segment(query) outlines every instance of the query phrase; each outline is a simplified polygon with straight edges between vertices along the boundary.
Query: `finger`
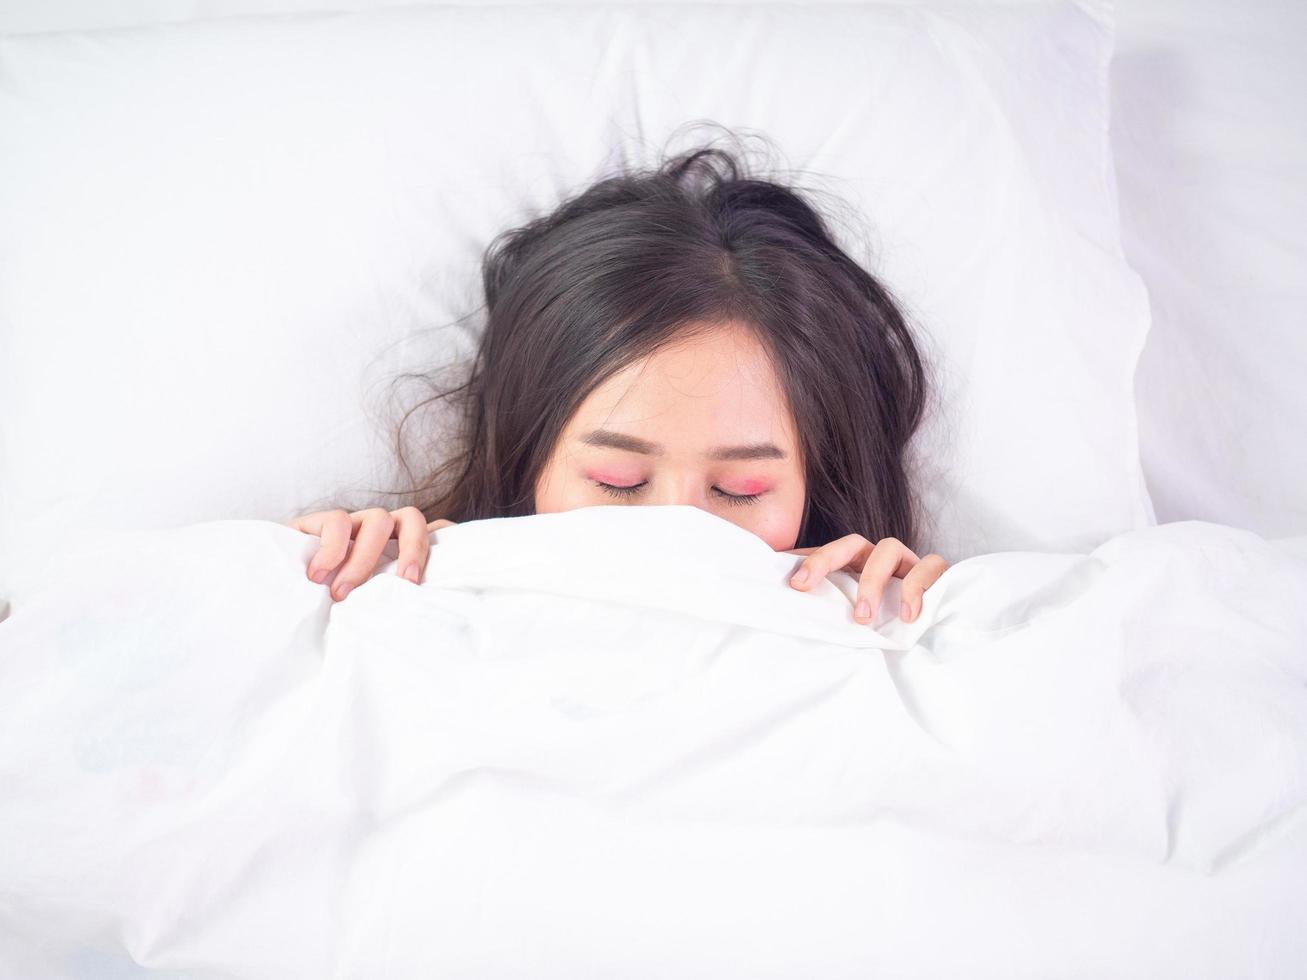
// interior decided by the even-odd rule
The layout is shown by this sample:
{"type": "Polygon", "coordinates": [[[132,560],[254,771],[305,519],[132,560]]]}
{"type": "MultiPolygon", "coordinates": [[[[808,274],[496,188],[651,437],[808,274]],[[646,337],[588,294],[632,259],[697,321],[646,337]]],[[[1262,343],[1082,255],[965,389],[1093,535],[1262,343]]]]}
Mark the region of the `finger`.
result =
{"type": "Polygon", "coordinates": [[[321,584],[345,557],[353,531],[353,524],[350,514],[342,509],[309,514],[293,523],[296,529],[319,536],[322,544],[308,564],[306,573],[313,582],[321,584]]]}
{"type": "Polygon", "coordinates": [[[421,572],[425,567],[429,551],[429,530],[424,514],[416,507],[410,506],[391,512],[396,524],[395,536],[398,540],[397,573],[402,577],[416,584],[420,581],[421,572]]]}
{"type": "Polygon", "coordinates": [[[902,601],[900,615],[905,622],[911,622],[919,615],[924,591],[940,577],[949,566],[948,562],[937,554],[927,554],[904,577],[901,591],[902,601]]]}
{"type": "Polygon", "coordinates": [[[316,535],[320,534],[321,520],[324,515],[330,512],[317,512],[312,514],[299,516],[283,525],[307,534],[316,535]]]}
{"type": "Polygon", "coordinates": [[[333,599],[341,602],[353,588],[369,577],[376,566],[387,542],[391,538],[395,525],[395,518],[385,508],[375,507],[350,515],[358,521],[353,547],[349,558],[337,573],[331,592],[333,599]]]}
{"type": "Polygon", "coordinates": [[[907,574],[920,559],[897,538],[888,537],[880,540],[867,558],[859,576],[858,593],[854,615],[855,619],[862,622],[870,622],[878,611],[884,588],[890,578],[907,574]]]}
{"type": "Polygon", "coordinates": [[[804,591],[811,589],[832,571],[854,565],[859,568],[873,547],[863,535],[851,534],[819,547],[807,556],[790,579],[790,583],[794,588],[804,591]]]}

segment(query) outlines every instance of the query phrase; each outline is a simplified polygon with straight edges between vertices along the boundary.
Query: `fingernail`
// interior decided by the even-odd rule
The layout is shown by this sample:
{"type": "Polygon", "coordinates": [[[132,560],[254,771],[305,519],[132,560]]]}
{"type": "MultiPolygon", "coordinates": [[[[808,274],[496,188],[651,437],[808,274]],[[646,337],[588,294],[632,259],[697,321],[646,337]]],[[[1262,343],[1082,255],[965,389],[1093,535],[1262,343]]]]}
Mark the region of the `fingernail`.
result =
{"type": "Polygon", "coordinates": [[[808,570],[805,568],[801,568],[792,578],[792,584],[797,585],[801,585],[805,583],[808,577],[808,570]]]}
{"type": "Polygon", "coordinates": [[[402,573],[402,577],[416,584],[418,580],[418,572],[416,563],[409,562],[404,569],[402,573]]]}
{"type": "Polygon", "coordinates": [[[329,575],[329,569],[319,569],[310,573],[311,580],[317,584],[322,584],[329,575]]]}
{"type": "Polygon", "coordinates": [[[911,620],[912,616],[912,611],[910,605],[906,602],[901,603],[901,619],[906,622],[911,620]]]}
{"type": "Polygon", "coordinates": [[[338,601],[344,600],[354,586],[350,583],[345,583],[342,585],[338,585],[335,594],[338,601]]]}
{"type": "Polygon", "coordinates": [[[869,602],[865,599],[861,599],[857,602],[856,609],[856,617],[863,619],[871,617],[871,610],[869,602]]]}

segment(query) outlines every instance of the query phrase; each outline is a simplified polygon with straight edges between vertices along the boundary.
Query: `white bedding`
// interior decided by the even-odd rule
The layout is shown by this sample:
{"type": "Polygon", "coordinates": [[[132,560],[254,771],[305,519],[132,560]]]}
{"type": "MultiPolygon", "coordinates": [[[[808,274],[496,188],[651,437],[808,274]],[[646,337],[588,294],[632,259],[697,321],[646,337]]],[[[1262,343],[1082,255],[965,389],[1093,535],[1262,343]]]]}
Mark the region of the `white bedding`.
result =
{"type": "Polygon", "coordinates": [[[393,559],[338,606],[303,574],[318,540],[267,521],[219,521],[126,537],[71,557],[0,628],[0,976],[345,977],[1294,977],[1307,959],[1300,914],[1307,889],[1307,562],[1246,531],[1193,521],[1122,533],[1089,554],[995,553],[957,563],[929,590],[918,622],[898,621],[896,579],[875,630],[852,622],[848,574],[803,595],[784,584],[798,559],[695,507],[610,507],[467,523],[438,531],[423,585],[396,578],[393,559]]]}

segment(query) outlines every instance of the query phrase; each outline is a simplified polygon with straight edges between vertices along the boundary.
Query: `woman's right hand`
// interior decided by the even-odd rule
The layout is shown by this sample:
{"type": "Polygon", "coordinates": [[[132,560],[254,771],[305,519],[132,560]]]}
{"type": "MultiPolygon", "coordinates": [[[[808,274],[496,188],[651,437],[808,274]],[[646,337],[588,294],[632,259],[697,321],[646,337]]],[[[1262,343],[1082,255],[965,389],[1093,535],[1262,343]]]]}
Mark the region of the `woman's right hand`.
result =
{"type": "Polygon", "coordinates": [[[341,509],[317,512],[295,518],[285,526],[321,538],[321,547],[307,565],[307,576],[321,585],[339,565],[330,593],[334,601],[341,601],[355,587],[370,577],[390,539],[397,538],[399,543],[397,573],[415,584],[420,582],[429,554],[429,532],[457,523],[443,519],[427,523],[421,510],[411,506],[392,511],[377,507],[351,513],[341,509]],[[349,559],[341,565],[349,551],[349,559]]]}

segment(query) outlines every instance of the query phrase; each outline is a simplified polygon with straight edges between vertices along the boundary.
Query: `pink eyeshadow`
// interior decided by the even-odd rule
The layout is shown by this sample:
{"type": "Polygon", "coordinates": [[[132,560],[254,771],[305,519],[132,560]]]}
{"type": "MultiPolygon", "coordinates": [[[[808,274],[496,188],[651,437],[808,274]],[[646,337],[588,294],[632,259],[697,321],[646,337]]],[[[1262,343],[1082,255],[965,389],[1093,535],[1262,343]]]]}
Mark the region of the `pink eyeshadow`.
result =
{"type": "Polygon", "coordinates": [[[764,492],[770,488],[770,484],[765,481],[753,479],[755,480],[743,480],[733,482],[723,487],[726,491],[740,495],[751,495],[764,492]]]}
{"type": "Polygon", "coordinates": [[[586,470],[586,478],[619,487],[634,485],[642,481],[638,474],[624,473],[613,471],[586,470]]]}

